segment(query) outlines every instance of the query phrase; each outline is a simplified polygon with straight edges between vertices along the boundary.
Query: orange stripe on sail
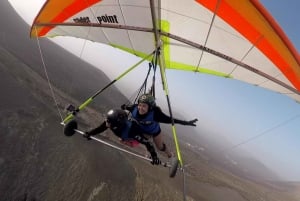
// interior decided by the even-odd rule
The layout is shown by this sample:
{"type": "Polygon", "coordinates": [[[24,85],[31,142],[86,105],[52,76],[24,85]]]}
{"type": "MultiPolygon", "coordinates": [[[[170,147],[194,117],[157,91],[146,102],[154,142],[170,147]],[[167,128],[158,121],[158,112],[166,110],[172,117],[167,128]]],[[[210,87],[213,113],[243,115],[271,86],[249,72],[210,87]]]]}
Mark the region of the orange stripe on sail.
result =
{"type": "MultiPolygon", "coordinates": [[[[45,5],[45,9],[49,9],[48,14],[49,15],[42,15],[43,11],[41,12],[41,16],[38,17],[36,21],[37,23],[41,22],[41,23],[45,22],[50,23],[61,23],[65,21],[67,19],[79,12],[91,6],[96,3],[102,1],[100,0],[88,0],[84,1],[80,0],[68,0],[60,1],[62,0],[57,0],[55,1],[49,1],[49,3],[45,5]]],[[[47,26],[48,27],[44,27],[39,31],[38,36],[43,36],[47,34],[50,30],[54,28],[55,27],[51,27],[47,26]]]]}
{"type": "MultiPolygon", "coordinates": [[[[258,2],[255,3],[255,5],[248,1],[237,1],[221,0],[216,14],[229,24],[245,37],[259,49],[268,57],[296,88],[300,91],[300,77],[299,58],[294,54],[293,49],[290,49],[291,44],[286,37],[282,37],[283,33],[274,28],[276,23],[265,20],[265,16],[272,20],[271,15],[262,15],[261,9],[257,9],[258,2]],[[270,26],[269,23],[273,23],[273,27],[270,26]],[[284,43],[282,38],[285,38],[284,43]]],[[[216,8],[218,1],[204,0],[197,0],[197,2],[204,6],[211,11],[214,12],[216,8]]]]}

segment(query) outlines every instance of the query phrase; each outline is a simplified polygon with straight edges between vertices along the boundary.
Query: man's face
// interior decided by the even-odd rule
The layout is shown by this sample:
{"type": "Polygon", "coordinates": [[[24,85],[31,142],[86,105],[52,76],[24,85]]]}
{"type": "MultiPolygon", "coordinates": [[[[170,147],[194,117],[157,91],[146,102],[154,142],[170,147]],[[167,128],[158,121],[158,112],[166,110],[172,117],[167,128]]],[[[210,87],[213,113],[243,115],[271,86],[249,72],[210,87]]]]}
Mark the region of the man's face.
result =
{"type": "Polygon", "coordinates": [[[138,106],[138,111],[140,115],[142,115],[146,114],[149,110],[149,105],[145,103],[139,103],[138,106]]]}

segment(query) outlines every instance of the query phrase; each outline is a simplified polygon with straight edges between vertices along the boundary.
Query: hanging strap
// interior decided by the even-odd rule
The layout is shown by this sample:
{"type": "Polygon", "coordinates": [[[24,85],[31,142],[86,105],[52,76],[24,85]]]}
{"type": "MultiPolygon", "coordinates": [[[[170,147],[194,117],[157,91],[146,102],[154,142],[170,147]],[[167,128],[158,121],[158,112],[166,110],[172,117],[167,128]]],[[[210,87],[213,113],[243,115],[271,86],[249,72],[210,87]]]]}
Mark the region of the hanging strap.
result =
{"type": "Polygon", "coordinates": [[[138,90],[138,92],[133,102],[134,104],[138,102],[137,101],[140,95],[143,94],[150,93],[154,98],[155,96],[155,78],[157,66],[159,54],[160,54],[160,48],[158,48],[155,52],[153,57],[150,63],[149,64],[149,68],[146,76],[144,81],[141,86],[138,90]],[[150,88],[147,92],[147,84],[150,73],[153,68],[153,72],[152,83],[150,88]]]}
{"type": "Polygon", "coordinates": [[[155,78],[157,66],[158,61],[160,53],[160,46],[155,53],[155,58],[154,56],[155,60],[154,61],[152,60],[153,71],[152,84],[150,92],[153,97],[155,97],[155,84],[156,80],[155,78]]]}
{"type": "Polygon", "coordinates": [[[149,68],[145,79],[141,86],[138,90],[137,94],[133,102],[134,103],[136,103],[138,99],[138,97],[139,97],[141,93],[145,93],[147,85],[148,78],[150,74],[151,68],[151,63],[149,63],[149,68]]]}

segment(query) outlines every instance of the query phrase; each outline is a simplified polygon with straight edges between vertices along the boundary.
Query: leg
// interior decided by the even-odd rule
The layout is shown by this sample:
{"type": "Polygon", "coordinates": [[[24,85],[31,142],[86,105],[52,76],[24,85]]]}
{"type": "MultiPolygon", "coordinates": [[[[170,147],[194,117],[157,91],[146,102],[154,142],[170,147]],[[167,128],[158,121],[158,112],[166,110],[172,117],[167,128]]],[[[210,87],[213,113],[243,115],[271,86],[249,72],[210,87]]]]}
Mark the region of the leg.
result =
{"type": "Polygon", "coordinates": [[[164,142],[163,143],[162,135],[160,132],[159,134],[153,137],[153,140],[156,146],[160,151],[164,151],[168,157],[169,158],[173,156],[171,152],[168,149],[164,142]]]}

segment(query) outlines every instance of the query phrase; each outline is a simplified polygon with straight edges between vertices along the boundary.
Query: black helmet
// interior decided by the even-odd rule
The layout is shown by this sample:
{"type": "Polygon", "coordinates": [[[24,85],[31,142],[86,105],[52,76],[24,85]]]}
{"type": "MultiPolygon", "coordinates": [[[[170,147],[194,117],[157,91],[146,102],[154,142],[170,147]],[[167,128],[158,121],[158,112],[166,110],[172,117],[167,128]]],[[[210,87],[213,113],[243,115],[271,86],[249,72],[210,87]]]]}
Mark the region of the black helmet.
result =
{"type": "Polygon", "coordinates": [[[152,108],[156,105],[155,100],[155,98],[150,94],[144,94],[140,96],[138,100],[138,103],[144,103],[148,104],[150,108],[152,108]]]}
{"type": "Polygon", "coordinates": [[[128,115],[125,110],[119,109],[112,109],[110,110],[109,110],[106,117],[106,120],[109,124],[110,122],[110,128],[115,129],[123,127],[128,119],[128,115]]]}

